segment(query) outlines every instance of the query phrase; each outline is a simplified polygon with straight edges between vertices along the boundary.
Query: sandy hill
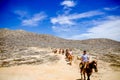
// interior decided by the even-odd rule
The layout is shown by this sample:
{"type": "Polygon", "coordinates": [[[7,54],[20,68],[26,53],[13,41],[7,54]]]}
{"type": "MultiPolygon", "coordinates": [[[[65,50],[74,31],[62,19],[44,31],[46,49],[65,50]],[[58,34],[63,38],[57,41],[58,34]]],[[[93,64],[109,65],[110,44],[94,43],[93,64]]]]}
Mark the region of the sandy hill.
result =
{"type": "MultiPolygon", "coordinates": [[[[114,57],[118,57],[119,60],[119,58],[118,54],[120,53],[120,42],[108,39],[101,38],[97,39],[80,40],[69,40],[60,38],[55,36],[44,34],[37,34],[29,32],[27,32],[23,30],[14,30],[4,29],[0,29],[0,59],[12,58],[12,57],[25,55],[29,55],[42,54],[47,52],[42,52],[31,50],[30,46],[31,47],[46,48],[71,48],[75,50],[75,49],[82,50],[86,50],[90,52],[91,53],[98,53],[100,56],[100,53],[106,54],[102,57],[101,56],[102,60],[104,56],[105,58],[106,56],[112,59],[114,57]],[[112,55],[113,53],[114,55],[114,56],[112,55]]],[[[77,53],[79,52],[74,52],[77,53]]],[[[108,59],[107,61],[109,61],[108,59]]],[[[116,63],[116,60],[115,61],[116,63]]]]}
{"type": "Polygon", "coordinates": [[[0,29],[0,80],[81,80],[80,77],[80,75],[78,65],[80,61],[78,60],[77,59],[77,55],[81,53],[82,53],[83,50],[87,50],[90,56],[96,57],[98,61],[98,65],[99,71],[98,73],[94,73],[91,77],[92,80],[118,80],[120,79],[119,74],[120,76],[120,42],[108,39],[104,39],[102,38],[98,39],[78,40],[68,40],[57,37],[51,35],[43,34],[37,34],[20,30],[16,30],[0,29]],[[72,48],[75,58],[74,56],[73,64],[72,66],[68,65],[66,61],[65,60],[65,56],[60,54],[53,54],[52,51],[53,48],[61,48],[65,49],[68,48],[72,48]]]}
{"type": "Polygon", "coordinates": [[[83,50],[96,50],[101,52],[102,54],[102,51],[106,50],[115,51],[119,51],[120,49],[120,42],[108,39],[96,39],[80,40],[68,40],[53,36],[45,34],[37,34],[28,32],[21,30],[14,30],[16,31],[5,29],[0,29],[0,49],[4,51],[11,50],[16,50],[16,46],[18,50],[18,48],[27,47],[45,47],[43,48],[47,47],[56,48],[54,47],[59,48],[59,47],[64,48],[77,48],[83,50]]]}

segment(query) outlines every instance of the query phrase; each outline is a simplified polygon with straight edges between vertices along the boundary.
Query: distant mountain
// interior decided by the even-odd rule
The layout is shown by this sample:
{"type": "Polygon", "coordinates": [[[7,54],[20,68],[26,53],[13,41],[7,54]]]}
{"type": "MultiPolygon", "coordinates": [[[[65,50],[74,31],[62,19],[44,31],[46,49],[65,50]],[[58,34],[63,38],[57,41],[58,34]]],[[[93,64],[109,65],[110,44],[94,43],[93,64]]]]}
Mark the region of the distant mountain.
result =
{"type": "Polygon", "coordinates": [[[0,48],[1,52],[9,52],[13,51],[12,52],[16,50],[16,49],[20,49],[24,47],[44,47],[48,48],[46,47],[53,48],[75,48],[83,50],[92,50],[98,52],[103,53],[103,51],[105,52],[106,50],[113,51],[120,51],[120,42],[108,39],[101,38],[97,39],[80,40],[70,40],[64,39],[50,35],[44,34],[37,34],[29,32],[27,32],[23,30],[12,30],[4,29],[0,29],[0,48]]]}

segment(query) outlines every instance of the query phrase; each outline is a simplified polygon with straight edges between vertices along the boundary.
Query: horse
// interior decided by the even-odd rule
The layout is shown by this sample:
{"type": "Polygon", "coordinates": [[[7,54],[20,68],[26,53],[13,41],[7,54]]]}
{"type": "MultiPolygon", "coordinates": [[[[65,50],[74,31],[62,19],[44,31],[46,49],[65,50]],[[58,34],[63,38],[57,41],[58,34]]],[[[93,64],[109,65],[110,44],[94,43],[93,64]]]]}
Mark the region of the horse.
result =
{"type": "Polygon", "coordinates": [[[69,55],[69,50],[67,48],[65,54],[67,60],[69,55]]]}
{"type": "Polygon", "coordinates": [[[81,64],[80,62],[79,67],[81,71],[80,74],[81,72],[81,80],[83,80],[83,77],[82,77],[84,74],[84,80],[86,80],[86,73],[87,75],[87,80],[90,80],[90,77],[93,71],[94,68],[95,72],[98,72],[97,65],[97,61],[93,61],[89,63],[88,62],[85,68],[85,66],[82,62],[81,64]]]}
{"type": "Polygon", "coordinates": [[[59,49],[59,54],[61,54],[62,50],[63,49],[59,49]]]}
{"type": "Polygon", "coordinates": [[[62,49],[62,55],[64,55],[64,49],[62,49]]]}
{"type": "Polygon", "coordinates": [[[51,51],[55,54],[57,53],[57,49],[53,49],[55,50],[51,51]]]}
{"type": "Polygon", "coordinates": [[[70,63],[71,66],[72,64],[72,63],[74,56],[69,54],[68,56],[68,60],[70,63]]]}

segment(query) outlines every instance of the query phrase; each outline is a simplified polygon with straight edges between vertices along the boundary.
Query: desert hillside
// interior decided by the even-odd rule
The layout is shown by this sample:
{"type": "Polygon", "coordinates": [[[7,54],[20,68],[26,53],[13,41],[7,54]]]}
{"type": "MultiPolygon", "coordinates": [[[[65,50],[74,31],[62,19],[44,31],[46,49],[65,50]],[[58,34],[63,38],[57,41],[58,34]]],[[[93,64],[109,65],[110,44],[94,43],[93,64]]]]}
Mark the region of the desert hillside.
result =
{"type": "Polygon", "coordinates": [[[10,51],[14,51],[19,48],[28,47],[39,47],[46,48],[44,47],[49,48],[47,47],[52,48],[75,48],[83,50],[92,50],[97,51],[103,53],[105,53],[101,51],[106,51],[106,50],[118,52],[117,51],[119,52],[120,48],[120,42],[108,39],[100,38],[102,39],[96,39],[80,40],[68,40],[57,37],[51,35],[43,34],[37,34],[29,32],[28,32],[21,30],[13,30],[15,31],[6,29],[0,29],[0,50],[3,52],[7,52],[8,50],[10,51]]]}
{"type": "Polygon", "coordinates": [[[77,56],[82,54],[83,49],[84,50],[88,50],[87,51],[91,57],[91,59],[96,59],[98,62],[98,67],[99,71],[98,73],[94,73],[91,77],[92,80],[106,80],[110,78],[109,80],[118,80],[120,77],[119,78],[120,72],[120,42],[108,39],[101,38],[99,39],[78,40],[69,40],[60,38],[55,36],[44,34],[37,34],[20,30],[16,30],[0,29],[0,80],[81,80],[78,65],[80,61],[81,60],[77,60],[77,56]],[[58,49],[62,48],[63,49],[69,48],[73,50],[74,57],[75,55],[72,66],[68,65],[66,60],[65,59],[65,55],[57,54],[53,54],[52,50],[57,48],[58,49]]]}

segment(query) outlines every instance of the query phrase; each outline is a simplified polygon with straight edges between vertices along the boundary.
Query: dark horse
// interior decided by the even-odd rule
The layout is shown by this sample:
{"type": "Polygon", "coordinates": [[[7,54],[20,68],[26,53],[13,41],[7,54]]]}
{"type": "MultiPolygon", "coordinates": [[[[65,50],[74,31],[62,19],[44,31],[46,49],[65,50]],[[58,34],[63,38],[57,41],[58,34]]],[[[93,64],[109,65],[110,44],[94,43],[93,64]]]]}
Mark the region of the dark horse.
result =
{"type": "Polygon", "coordinates": [[[95,72],[98,72],[97,66],[97,62],[95,61],[91,61],[93,62],[88,63],[85,68],[83,63],[80,63],[79,65],[81,72],[81,80],[83,80],[82,76],[84,75],[84,80],[86,80],[86,73],[87,75],[87,80],[90,80],[90,77],[93,71],[94,68],[95,72]]]}

